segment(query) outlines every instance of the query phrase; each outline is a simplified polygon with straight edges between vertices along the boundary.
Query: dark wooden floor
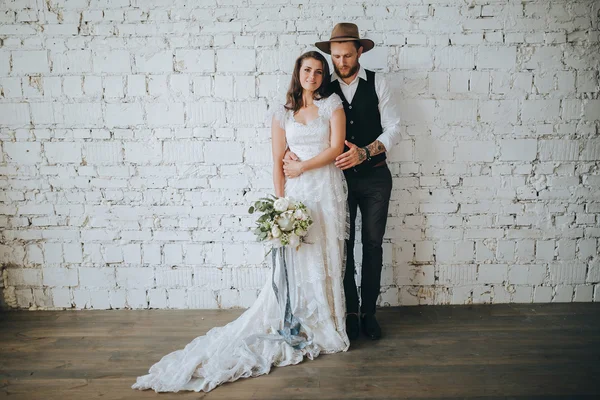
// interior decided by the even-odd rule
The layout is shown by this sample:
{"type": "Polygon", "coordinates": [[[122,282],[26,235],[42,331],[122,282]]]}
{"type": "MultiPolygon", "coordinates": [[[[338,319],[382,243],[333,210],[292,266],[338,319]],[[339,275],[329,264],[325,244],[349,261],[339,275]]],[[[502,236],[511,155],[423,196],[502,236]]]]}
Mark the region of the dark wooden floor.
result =
{"type": "Polygon", "coordinates": [[[469,306],[431,306],[381,309],[378,315],[386,336],[381,341],[373,342],[362,339],[356,342],[347,353],[328,355],[294,366],[275,368],[266,376],[241,380],[218,388],[210,393],[157,394],[151,391],[139,392],[130,389],[131,384],[164,354],[182,347],[196,336],[234,319],[242,311],[157,311],[77,311],[43,312],[15,311],[0,313],[0,398],[19,399],[199,399],[267,399],[444,398],[595,398],[600,395],[600,304],[569,304],[469,306]]]}

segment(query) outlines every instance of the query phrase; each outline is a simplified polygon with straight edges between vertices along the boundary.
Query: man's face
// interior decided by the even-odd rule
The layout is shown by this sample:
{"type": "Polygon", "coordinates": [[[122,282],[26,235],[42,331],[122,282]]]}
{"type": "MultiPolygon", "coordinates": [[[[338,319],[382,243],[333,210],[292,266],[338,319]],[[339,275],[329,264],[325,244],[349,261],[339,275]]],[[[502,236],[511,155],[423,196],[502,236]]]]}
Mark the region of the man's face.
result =
{"type": "Polygon", "coordinates": [[[362,53],[362,46],[357,50],[353,42],[332,42],[330,45],[331,56],[335,71],[338,76],[343,79],[353,76],[359,70],[359,58],[362,53]]]}

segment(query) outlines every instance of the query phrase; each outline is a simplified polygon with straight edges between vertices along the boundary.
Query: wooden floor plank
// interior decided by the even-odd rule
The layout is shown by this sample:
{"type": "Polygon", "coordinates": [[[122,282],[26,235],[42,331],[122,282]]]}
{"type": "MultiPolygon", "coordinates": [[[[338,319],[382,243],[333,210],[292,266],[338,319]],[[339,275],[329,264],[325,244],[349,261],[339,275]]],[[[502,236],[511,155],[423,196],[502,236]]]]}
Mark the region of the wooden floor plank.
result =
{"type": "Polygon", "coordinates": [[[468,398],[594,398],[600,394],[600,305],[592,303],[548,304],[402,307],[381,309],[378,314],[385,336],[381,341],[358,340],[347,353],[322,356],[295,366],[273,369],[269,375],[226,384],[210,393],[157,394],[150,391],[140,392],[129,389],[137,376],[146,373],[149,367],[167,353],[181,348],[213,327],[224,325],[240,315],[242,310],[49,311],[45,312],[11,311],[0,313],[0,398],[19,399],[183,399],[282,399],[310,398],[315,399],[468,398]]]}

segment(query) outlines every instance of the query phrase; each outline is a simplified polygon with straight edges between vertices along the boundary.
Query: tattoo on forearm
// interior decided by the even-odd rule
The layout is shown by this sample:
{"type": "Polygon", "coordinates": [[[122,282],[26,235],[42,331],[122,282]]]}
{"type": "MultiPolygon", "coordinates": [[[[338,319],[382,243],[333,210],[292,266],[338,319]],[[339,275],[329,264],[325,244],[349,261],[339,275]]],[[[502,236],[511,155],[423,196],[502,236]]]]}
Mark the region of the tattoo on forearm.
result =
{"type": "Polygon", "coordinates": [[[359,163],[362,163],[366,158],[366,154],[365,150],[361,148],[362,149],[358,149],[358,153],[359,163]]]}
{"type": "Polygon", "coordinates": [[[377,140],[367,146],[369,150],[370,155],[373,156],[386,152],[385,146],[379,141],[377,140]]]}

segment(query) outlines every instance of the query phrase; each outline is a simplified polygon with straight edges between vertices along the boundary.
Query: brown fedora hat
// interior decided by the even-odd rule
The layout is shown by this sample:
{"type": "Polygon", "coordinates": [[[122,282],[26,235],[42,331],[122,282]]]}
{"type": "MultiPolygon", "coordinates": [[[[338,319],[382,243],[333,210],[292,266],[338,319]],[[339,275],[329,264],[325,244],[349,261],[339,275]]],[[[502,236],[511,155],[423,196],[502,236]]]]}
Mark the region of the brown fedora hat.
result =
{"type": "Polygon", "coordinates": [[[370,50],[374,47],[374,42],[369,39],[360,39],[357,25],[352,23],[339,23],[335,25],[329,41],[318,42],[314,44],[318,49],[330,55],[330,43],[333,42],[356,41],[360,42],[364,53],[370,50]]]}

